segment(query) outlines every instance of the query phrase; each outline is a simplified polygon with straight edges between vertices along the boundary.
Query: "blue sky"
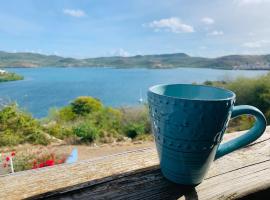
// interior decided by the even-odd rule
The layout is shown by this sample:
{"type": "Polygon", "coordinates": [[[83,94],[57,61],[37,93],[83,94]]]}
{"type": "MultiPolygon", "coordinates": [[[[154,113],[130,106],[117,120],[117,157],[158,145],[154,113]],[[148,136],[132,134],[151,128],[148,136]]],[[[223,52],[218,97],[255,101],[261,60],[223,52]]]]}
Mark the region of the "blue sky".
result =
{"type": "Polygon", "coordinates": [[[0,50],[12,52],[32,52],[82,58],[87,57],[110,56],[118,55],[129,56],[140,54],[157,54],[183,52],[193,56],[200,56],[213,57],[231,54],[263,54],[270,53],[270,0],[45,0],[11,0],[1,2],[0,11],[0,50]]]}

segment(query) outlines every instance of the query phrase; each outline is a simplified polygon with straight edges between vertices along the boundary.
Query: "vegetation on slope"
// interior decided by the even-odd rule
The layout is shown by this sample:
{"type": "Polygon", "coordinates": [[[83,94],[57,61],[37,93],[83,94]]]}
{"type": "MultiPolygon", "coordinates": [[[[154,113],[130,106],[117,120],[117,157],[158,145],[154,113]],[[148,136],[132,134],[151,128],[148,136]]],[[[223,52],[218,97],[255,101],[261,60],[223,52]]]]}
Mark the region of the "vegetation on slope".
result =
{"type": "Polygon", "coordinates": [[[204,68],[227,69],[270,69],[270,55],[233,55],[214,58],[193,57],[183,53],[168,54],[152,55],[140,55],[128,57],[119,57],[121,56],[107,57],[91,58],[83,59],[67,58],[59,56],[51,55],[46,55],[31,53],[11,53],[0,51],[0,67],[42,67],[46,66],[59,67],[109,67],[132,68],[138,67],[139,68],[168,68],[187,67],[204,68]]]}
{"type": "Polygon", "coordinates": [[[150,123],[148,117],[148,112],[145,107],[116,109],[104,106],[99,100],[91,97],[79,97],[68,105],[60,109],[55,109],[51,110],[50,114],[46,119],[40,120],[36,120],[27,113],[21,110],[14,104],[3,107],[0,113],[0,146],[11,146],[24,143],[39,144],[48,145],[52,140],[60,139],[70,143],[89,143],[93,142],[108,143],[125,140],[128,138],[135,139],[144,139],[150,137],[150,123]]]}
{"type": "Polygon", "coordinates": [[[35,119],[31,117],[31,115],[19,109],[18,108],[15,104],[13,104],[3,108],[0,112],[0,146],[15,145],[23,143],[41,144],[45,145],[49,143],[49,139],[44,132],[39,122],[35,119]]]}
{"type": "Polygon", "coordinates": [[[0,82],[14,81],[19,80],[23,80],[23,76],[21,76],[15,73],[11,73],[8,72],[4,73],[0,73],[0,82]]]}
{"type": "MultiPolygon", "coordinates": [[[[229,89],[236,93],[236,105],[252,105],[256,107],[262,111],[266,117],[267,121],[270,122],[270,72],[269,74],[254,78],[248,78],[240,77],[233,81],[226,82],[224,81],[214,81],[216,82],[208,81],[205,82],[206,85],[211,85],[229,89]]],[[[232,122],[231,131],[238,130],[242,130],[250,128],[254,124],[254,119],[249,116],[242,116],[232,122]]]]}

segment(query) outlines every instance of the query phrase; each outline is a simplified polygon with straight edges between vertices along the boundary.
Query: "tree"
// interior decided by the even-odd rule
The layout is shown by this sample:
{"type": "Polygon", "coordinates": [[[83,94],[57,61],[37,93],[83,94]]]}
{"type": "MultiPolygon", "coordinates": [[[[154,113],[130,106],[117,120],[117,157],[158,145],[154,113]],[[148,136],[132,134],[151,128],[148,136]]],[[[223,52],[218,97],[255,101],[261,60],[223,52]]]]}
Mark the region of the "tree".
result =
{"type": "Polygon", "coordinates": [[[71,103],[71,106],[72,110],[75,114],[79,115],[84,116],[90,113],[98,111],[102,109],[102,104],[99,100],[92,97],[82,96],[77,98],[71,103]]]}

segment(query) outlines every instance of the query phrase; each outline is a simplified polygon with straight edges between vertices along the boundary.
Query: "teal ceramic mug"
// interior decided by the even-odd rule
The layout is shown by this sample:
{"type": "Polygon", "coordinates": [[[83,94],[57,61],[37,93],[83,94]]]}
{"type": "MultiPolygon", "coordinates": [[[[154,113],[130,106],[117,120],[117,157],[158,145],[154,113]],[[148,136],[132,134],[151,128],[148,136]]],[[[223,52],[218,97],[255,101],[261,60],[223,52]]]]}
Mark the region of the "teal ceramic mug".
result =
{"type": "Polygon", "coordinates": [[[261,111],[254,107],[246,105],[234,106],[236,96],[232,91],[215,87],[199,85],[181,84],[173,84],[169,85],[157,85],[150,88],[148,92],[148,100],[153,133],[154,133],[156,145],[160,161],[161,171],[166,178],[178,184],[191,185],[197,185],[202,181],[209,168],[212,161],[221,157],[252,142],[261,136],[265,130],[266,126],[266,120],[261,111]],[[246,133],[224,144],[220,144],[230,119],[245,114],[255,116],[256,121],[253,127],[246,133]]]}

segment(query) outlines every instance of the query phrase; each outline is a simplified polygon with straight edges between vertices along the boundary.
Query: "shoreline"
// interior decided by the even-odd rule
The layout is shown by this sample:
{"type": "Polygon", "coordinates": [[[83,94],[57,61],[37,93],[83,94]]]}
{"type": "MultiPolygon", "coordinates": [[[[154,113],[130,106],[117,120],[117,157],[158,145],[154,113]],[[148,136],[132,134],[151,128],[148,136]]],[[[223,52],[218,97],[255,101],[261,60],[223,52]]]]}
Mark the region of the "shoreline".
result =
{"type": "Polygon", "coordinates": [[[0,83],[15,81],[24,80],[24,76],[18,74],[13,72],[3,72],[5,73],[1,73],[0,76],[0,83]]]}
{"type": "Polygon", "coordinates": [[[242,69],[244,68],[238,69],[219,68],[207,67],[138,67],[140,66],[128,67],[110,66],[11,66],[13,67],[7,66],[1,66],[1,68],[6,69],[29,69],[48,68],[94,68],[99,69],[97,68],[112,69],[127,69],[125,70],[134,69],[140,69],[155,70],[159,70],[182,69],[190,68],[195,69],[206,69],[219,70],[238,71],[248,70],[249,71],[270,71],[270,67],[269,69],[263,68],[255,68],[257,69],[250,68],[242,69]]]}

